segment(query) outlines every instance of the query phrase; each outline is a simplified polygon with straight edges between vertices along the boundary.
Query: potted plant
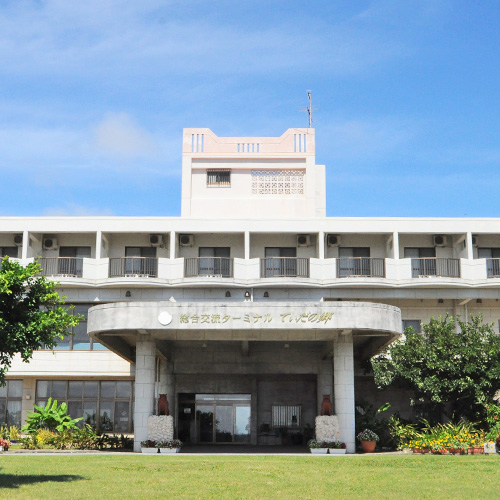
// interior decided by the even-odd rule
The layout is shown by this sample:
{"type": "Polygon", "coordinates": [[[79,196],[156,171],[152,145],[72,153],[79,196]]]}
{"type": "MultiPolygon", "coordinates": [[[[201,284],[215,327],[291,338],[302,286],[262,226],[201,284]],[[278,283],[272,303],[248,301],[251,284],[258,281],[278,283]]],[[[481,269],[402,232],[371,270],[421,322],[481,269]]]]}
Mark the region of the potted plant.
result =
{"type": "Polygon", "coordinates": [[[161,453],[160,452],[156,441],[152,440],[145,440],[140,443],[141,445],[141,452],[147,454],[161,453]]]}
{"type": "Polygon", "coordinates": [[[312,454],[327,454],[328,452],[328,447],[327,443],[323,442],[319,442],[314,439],[310,439],[307,444],[312,454]]]}
{"type": "Polygon", "coordinates": [[[179,452],[182,445],[181,441],[177,439],[172,439],[174,440],[159,441],[157,444],[160,453],[171,454],[177,453],[179,452]]]}
{"type": "Polygon", "coordinates": [[[375,449],[376,444],[379,440],[379,436],[376,433],[369,429],[365,429],[357,435],[357,439],[360,441],[364,452],[367,453],[373,453],[375,449]]]}
{"type": "Polygon", "coordinates": [[[7,439],[0,438],[0,452],[4,451],[8,451],[9,448],[11,444],[10,441],[6,440],[7,439]]]}
{"type": "Polygon", "coordinates": [[[342,442],[338,441],[334,441],[336,442],[332,442],[328,443],[328,453],[337,455],[342,454],[346,454],[346,444],[342,442]]]}

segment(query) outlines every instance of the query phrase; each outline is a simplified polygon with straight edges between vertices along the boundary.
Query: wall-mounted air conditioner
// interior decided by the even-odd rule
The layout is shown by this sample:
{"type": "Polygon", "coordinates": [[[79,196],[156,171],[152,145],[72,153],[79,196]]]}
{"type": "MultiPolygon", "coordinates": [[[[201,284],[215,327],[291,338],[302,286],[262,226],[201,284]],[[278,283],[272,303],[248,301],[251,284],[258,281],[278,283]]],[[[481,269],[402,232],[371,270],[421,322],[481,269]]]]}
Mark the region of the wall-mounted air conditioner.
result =
{"type": "Polygon", "coordinates": [[[302,235],[297,235],[297,246],[300,247],[307,247],[311,246],[311,236],[307,234],[300,234],[302,235]]]}
{"type": "Polygon", "coordinates": [[[192,247],[194,243],[194,235],[190,234],[181,234],[179,237],[179,243],[181,247],[192,247]]]}
{"type": "Polygon", "coordinates": [[[335,247],[340,245],[340,241],[341,239],[339,235],[332,234],[328,234],[327,237],[327,246],[330,247],[335,247]]]}
{"type": "Polygon", "coordinates": [[[46,250],[54,250],[58,248],[58,243],[57,238],[53,237],[44,237],[43,240],[43,249],[46,250]]]}
{"type": "Polygon", "coordinates": [[[439,247],[443,247],[447,245],[447,236],[441,235],[434,235],[433,238],[433,242],[434,246],[439,247]]]}
{"type": "Polygon", "coordinates": [[[159,234],[150,234],[149,239],[150,245],[153,247],[159,247],[163,246],[163,236],[159,234]]]}
{"type": "Polygon", "coordinates": [[[23,242],[23,235],[21,234],[16,234],[14,237],[14,242],[16,246],[22,246],[23,242]]]}

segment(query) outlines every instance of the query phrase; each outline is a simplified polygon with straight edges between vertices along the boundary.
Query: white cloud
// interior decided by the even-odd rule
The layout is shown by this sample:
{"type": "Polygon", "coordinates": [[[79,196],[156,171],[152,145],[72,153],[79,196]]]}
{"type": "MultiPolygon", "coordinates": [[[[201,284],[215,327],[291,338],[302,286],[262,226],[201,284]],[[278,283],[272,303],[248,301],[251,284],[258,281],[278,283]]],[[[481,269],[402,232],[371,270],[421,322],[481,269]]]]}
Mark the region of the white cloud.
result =
{"type": "Polygon", "coordinates": [[[142,128],[133,120],[131,116],[125,113],[109,113],[104,118],[95,128],[95,142],[100,151],[115,158],[122,159],[132,158],[149,155],[156,152],[158,148],[153,137],[149,132],[142,128]]]}
{"type": "Polygon", "coordinates": [[[49,207],[44,210],[42,215],[47,216],[61,217],[68,216],[113,216],[115,215],[112,210],[108,208],[98,207],[91,207],[80,205],[73,203],[65,203],[61,206],[57,207],[49,207]]]}

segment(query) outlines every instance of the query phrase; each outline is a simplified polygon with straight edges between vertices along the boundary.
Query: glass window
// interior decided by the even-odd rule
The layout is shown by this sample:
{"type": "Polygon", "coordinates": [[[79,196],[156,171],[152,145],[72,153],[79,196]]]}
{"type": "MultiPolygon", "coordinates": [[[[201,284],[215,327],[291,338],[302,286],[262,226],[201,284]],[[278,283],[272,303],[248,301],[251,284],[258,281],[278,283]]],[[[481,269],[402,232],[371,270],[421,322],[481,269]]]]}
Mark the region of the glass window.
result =
{"type": "Polygon", "coordinates": [[[127,381],[128,382],[117,382],[116,385],[116,397],[119,398],[130,398],[131,390],[131,383],[127,381]]]}
{"type": "Polygon", "coordinates": [[[101,401],[100,406],[100,429],[103,431],[113,431],[114,425],[113,427],[114,419],[114,402],[108,401],[101,401]]]}
{"type": "Polygon", "coordinates": [[[77,381],[69,381],[68,386],[68,398],[76,398],[81,399],[82,397],[83,382],[77,381]]]}
{"type": "Polygon", "coordinates": [[[46,398],[50,397],[50,381],[37,381],[36,388],[36,394],[37,398],[46,398]]]}
{"type": "Polygon", "coordinates": [[[55,399],[59,400],[66,399],[66,381],[52,381],[51,396],[54,400],[55,399]]]}
{"type": "Polygon", "coordinates": [[[412,319],[414,320],[403,320],[403,331],[407,328],[412,327],[417,333],[421,333],[421,320],[416,320],[412,319]]]}
{"type": "Polygon", "coordinates": [[[230,187],[231,183],[231,169],[219,169],[215,170],[210,168],[207,172],[207,186],[218,187],[230,187]]]}
{"type": "Polygon", "coordinates": [[[90,382],[86,381],[84,384],[84,398],[97,398],[98,396],[98,382],[90,382]]]}
{"type": "Polygon", "coordinates": [[[17,245],[12,247],[0,247],[0,259],[6,256],[10,257],[11,258],[18,258],[18,249],[17,245]]]}
{"type": "Polygon", "coordinates": [[[101,398],[114,398],[115,396],[115,382],[101,382],[101,398]]]}
{"type": "Polygon", "coordinates": [[[0,388],[0,425],[13,426],[21,427],[21,410],[22,400],[23,380],[7,380],[6,385],[0,388]]]}

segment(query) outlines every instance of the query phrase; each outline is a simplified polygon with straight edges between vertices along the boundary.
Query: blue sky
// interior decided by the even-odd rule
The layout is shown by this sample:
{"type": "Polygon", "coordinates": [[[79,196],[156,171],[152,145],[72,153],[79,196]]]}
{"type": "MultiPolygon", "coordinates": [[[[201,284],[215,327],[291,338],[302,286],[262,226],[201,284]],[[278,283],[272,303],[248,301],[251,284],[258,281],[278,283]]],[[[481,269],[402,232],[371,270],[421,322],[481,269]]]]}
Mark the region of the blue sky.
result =
{"type": "Polygon", "coordinates": [[[181,136],[183,127],[208,127],[220,136],[280,136],[287,128],[307,126],[307,117],[298,111],[307,104],[306,90],[311,88],[318,110],[315,115],[317,161],[327,167],[327,216],[475,216],[500,217],[498,197],[500,185],[500,2],[495,0],[281,1],[139,1],[0,0],[0,215],[180,215],[181,136]]]}

